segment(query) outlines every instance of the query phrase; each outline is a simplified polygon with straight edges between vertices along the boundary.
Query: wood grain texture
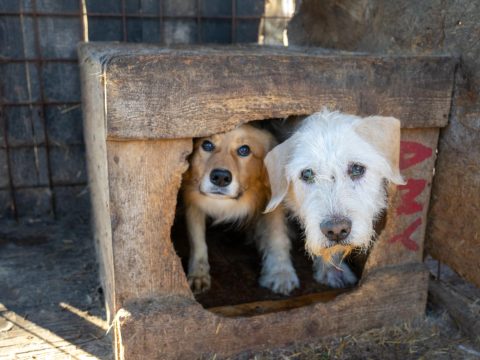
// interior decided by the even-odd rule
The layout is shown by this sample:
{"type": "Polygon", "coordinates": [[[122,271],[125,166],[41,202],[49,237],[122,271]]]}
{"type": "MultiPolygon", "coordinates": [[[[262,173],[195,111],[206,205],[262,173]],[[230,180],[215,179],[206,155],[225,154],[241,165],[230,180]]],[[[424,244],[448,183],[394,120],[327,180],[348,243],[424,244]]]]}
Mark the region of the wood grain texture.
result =
{"type": "Polygon", "coordinates": [[[402,144],[401,149],[401,163],[405,168],[401,170],[402,175],[407,184],[403,186],[398,186],[390,195],[386,224],[370,253],[363,272],[368,273],[372,269],[414,262],[420,263],[423,259],[423,251],[428,209],[430,200],[430,192],[433,176],[439,130],[431,127],[431,129],[402,129],[401,140],[402,144]],[[414,158],[416,148],[426,152],[423,157],[414,158]],[[420,185],[412,188],[412,183],[420,185]]]}
{"type": "Polygon", "coordinates": [[[296,342],[307,342],[318,338],[352,334],[374,327],[389,325],[403,320],[423,316],[426,302],[426,293],[422,290],[427,280],[427,274],[422,265],[404,268],[398,267],[374,273],[356,290],[343,295],[328,303],[319,303],[287,311],[249,317],[231,318],[222,317],[205,310],[191,300],[178,297],[168,297],[145,303],[132,304],[128,309],[130,316],[125,319],[120,326],[122,331],[124,355],[126,359],[193,359],[208,355],[227,356],[246,349],[255,350],[262,350],[296,342]]]}
{"type": "Polygon", "coordinates": [[[178,192],[183,174],[188,166],[186,158],[192,149],[192,140],[155,141],[107,142],[110,207],[112,226],[116,311],[127,302],[140,298],[157,297],[163,295],[177,295],[192,296],[179,259],[170,240],[170,233],[174,218],[178,192]]]}
{"type": "Polygon", "coordinates": [[[81,64],[82,106],[84,117],[84,136],[86,151],[87,170],[92,210],[92,221],[95,246],[99,263],[100,277],[105,295],[107,321],[111,320],[115,307],[115,297],[112,238],[110,214],[110,207],[108,185],[108,174],[106,140],[106,133],[104,117],[105,112],[104,105],[104,83],[101,75],[101,64],[92,60],[88,57],[84,57],[81,64]]]}
{"type": "Polygon", "coordinates": [[[208,311],[221,316],[228,317],[252,316],[266,313],[271,313],[281,311],[286,311],[292,309],[317,303],[325,303],[331,301],[341,294],[348,292],[348,289],[334,289],[311,294],[291,298],[282,300],[272,300],[260,301],[235,305],[231,305],[208,308],[208,311]]]}
{"type": "Polygon", "coordinates": [[[454,59],[447,57],[393,57],[326,53],[303,49],[272,49],[256,46],[205,48],[173,48],[118,46],[103,45],[104,51],[97,45],[83,45],[84,51],[90,53],[91,58],[102,63],[106,84],[107,130],[109,138],[128,139],[154,139],[204,136],[229,130],[240,124],[251,120],[280,117],[297,114],[310,114],[326,106],[343,111],[363,115],[384,115],[395,116],[402,120],[402,126],[412,128],[445,126],[448,116],[453,79],[454,59]]]}
{"type": "Polygon", "coordinates": [[[132,57],[116,57],[110,60],[106,66],[107,90],[107,125],[109,137],[122,139],[194,137],[227,131],[242,123],[252,120],[314,113],[325,106],[346,112],[364,115],[381,114],[395,116],[403,121],[403,127],[438,127],[445,125],[450,105],[453,65],[448,59],[387,58],[364,56],[339,57],[288,55],[265,55],[260,50],[247,55],[240,55],[226,51],[222,54],[187,54],[180,52],[170,54],[132,57]],[[187,129],[184,125],[185,121],[191,124],[187,129]]]}
{"type": "Polygon", "coordinates": [[[480,343],[480,318],[478,298],[473,300],[466,297],[444,282],[439,280],[429,280],[429,301],[446,309],[455,322],[466,335],[479,345],[480,343]]]}

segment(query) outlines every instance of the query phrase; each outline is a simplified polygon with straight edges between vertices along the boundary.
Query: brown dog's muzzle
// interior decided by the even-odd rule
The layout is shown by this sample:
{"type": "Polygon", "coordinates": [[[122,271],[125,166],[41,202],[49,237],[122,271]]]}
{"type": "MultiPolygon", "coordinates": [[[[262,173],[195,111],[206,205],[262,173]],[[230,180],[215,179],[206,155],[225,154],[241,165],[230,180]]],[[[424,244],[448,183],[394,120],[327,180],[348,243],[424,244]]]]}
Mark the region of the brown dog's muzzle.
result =
{"type": "Polygon", "coordinates": [[[225,169],[213,169],[210,174],[210,182],[214,185],[221,187],[225,187],[231,184],[232,180],[232,174],[229,170],[225,169]]]}

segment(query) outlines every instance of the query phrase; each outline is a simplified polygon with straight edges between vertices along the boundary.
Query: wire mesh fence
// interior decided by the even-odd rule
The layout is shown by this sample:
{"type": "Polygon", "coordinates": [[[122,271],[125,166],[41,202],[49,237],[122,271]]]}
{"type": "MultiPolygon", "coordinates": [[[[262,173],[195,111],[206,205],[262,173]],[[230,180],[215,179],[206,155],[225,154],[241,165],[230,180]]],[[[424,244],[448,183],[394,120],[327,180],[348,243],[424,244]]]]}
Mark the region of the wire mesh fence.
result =
{"type": "Polygon", "coordinates": [[[79,41],[116,41],[158,43],[166,45],[177,43],[254,43],[258,41],[260,28],[267,18],[285,25],[291,14],[292,0],[252,0],[23,0],[0,0],[0,218],[18,221],[37,221],[54,220],[69,216],[87,219],[89,207],[82,125],[79,75],[75,48],[79,41]]]}

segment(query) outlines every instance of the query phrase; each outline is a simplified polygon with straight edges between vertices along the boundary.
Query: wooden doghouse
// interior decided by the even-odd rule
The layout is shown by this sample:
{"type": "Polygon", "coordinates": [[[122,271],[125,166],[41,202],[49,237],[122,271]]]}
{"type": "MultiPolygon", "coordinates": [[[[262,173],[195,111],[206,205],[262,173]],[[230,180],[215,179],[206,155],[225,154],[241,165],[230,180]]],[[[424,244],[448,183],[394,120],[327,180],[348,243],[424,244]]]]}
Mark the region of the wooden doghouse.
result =
{"type": "Polygon", "coordinates": [[[450,108],[455,62],[449,57],[391,57],[345,54],[327,54],[311,49],[284,50],[260,47],[172,48],[111,44],[80,44],[85,131],[95,233],[108,314],[114,324],[115,350],[118,359],[196,358],[205,354],[229,355],[247,349],[262,349],[325,336],[343,335],[414,318],[424,313],[427,293],[427,273],[422,263],[423,242],[439,129],[446,125],[450,108]],[[312,113],[324,107],[361,115],[379,114],[398,117],[402,123],[401,170],[408,182],[392,196],[385,227],[367,259],[360,284],[352,290],[327,300],[313,297],[309,305],[296,307],[296,300],[242,305],[209,311],[196,302],[170,238],[179,187],[188,165],[186,160],[192,149],[192,138],[227,131],[247,121],[312,113]]]}

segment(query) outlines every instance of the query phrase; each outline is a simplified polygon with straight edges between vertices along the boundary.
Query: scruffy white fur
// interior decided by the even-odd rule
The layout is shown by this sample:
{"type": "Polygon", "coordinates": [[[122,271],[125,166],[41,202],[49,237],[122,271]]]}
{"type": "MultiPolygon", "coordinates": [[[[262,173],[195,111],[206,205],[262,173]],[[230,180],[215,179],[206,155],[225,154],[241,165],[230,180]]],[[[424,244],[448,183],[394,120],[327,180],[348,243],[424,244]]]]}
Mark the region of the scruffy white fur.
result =
{"type": "Polygon", "coordinates": [[[268,177],[263,161],[266,154],[276,143],[272,135],[266,131],[255,128],[249,125],[244,125],[230,132],[196,140],[190,166],[182,184],[190,246],[188,277],[189,284],[195,293],[207,291],[211,284],[207,245],[205,236],[207,216],[215,222],[245,223],[251,228],[257,246],[263,257],[262,269],[259,281],[260,285],[278,293],[287,294],[300,285],[290,258],[290,241],[288,237],[283,207],[279,206],[273,211],[267,214],[262,213],[270,196],[268,177]],[[231,182],[226,186],[215,185],[211,177],[212,171],[219,169],[228,170],[231,174],[231,182]],[[247,157],[238,156],[237,151],[242,145],[248,145],[252,151],[247,157]],[[212,151],[205,151],[200,144],[205,141],[210,141],[216,148],[212,151]]]}
{"type": "Polygon", "coordinates": [[[334,287],[341,287],[355,283],[358,279],[342,260],[342,253],[338,253],[331,259],[323,259],[319,256],[324,249],[337,245],[352,246],[356,248],[368,249],[374,235],[373,223],[386,205],[386,194],[384,179],[397,184],[403,183],[398,166],[400,128],[399,121],[393,118],[381,117],[362,118],[337,112],[323,110],[306,118],[289,139],[276,147],[268,154],[265,160],[272,186],[272,197],[267,207],[267,212],[273,210],[283,202],[297,218],[305,231],[305,248],[314,258],[314,277],[318,282],[334,287]],[[321,232],[320,224],[333,217],[344,217],[351,221],[351,231],[347,238],[338,243],[330,240],[321,232]],[[353,180],[347,171],[352,164],[362,164],[366,169],[364,175],[353,180]],[[303,169],[312,169],[316,176],[312,184],[302,180],[300,175],[303,169]]]}

